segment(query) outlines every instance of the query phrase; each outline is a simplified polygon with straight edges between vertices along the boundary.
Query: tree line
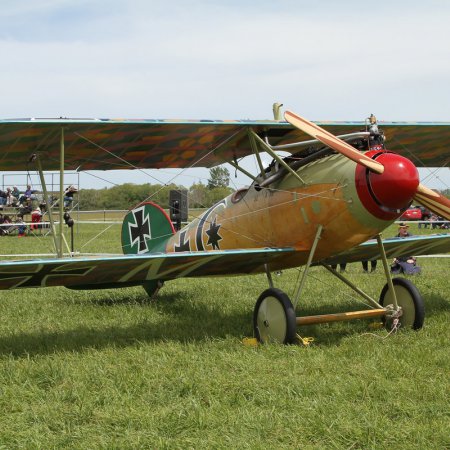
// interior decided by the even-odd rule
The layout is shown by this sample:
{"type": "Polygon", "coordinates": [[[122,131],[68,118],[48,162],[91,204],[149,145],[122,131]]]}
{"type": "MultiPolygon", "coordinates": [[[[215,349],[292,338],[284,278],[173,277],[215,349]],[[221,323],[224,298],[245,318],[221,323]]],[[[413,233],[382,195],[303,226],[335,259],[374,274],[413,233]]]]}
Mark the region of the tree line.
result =
{"type": "Polygon", "coordinates": [[[210,177],[206,185],[201,182],[196,183],[186,189],[183,185],[172,184],[165,185],[157,184],[139,184],[127,183],[109,188],[97,189],[81,189],[78,194],[79,210],[108,210],[117,209],[121,210],[128,209],[144,201],[151,201],[159,205],[163,208],[169,208],[169,196],[171,190],[188,190],[189,208],[208,208],[223,198],[231,194],[233,190],[228,187],[229,181],[229,172],[226,168],[218,167],[210,169],[210,177]]]}

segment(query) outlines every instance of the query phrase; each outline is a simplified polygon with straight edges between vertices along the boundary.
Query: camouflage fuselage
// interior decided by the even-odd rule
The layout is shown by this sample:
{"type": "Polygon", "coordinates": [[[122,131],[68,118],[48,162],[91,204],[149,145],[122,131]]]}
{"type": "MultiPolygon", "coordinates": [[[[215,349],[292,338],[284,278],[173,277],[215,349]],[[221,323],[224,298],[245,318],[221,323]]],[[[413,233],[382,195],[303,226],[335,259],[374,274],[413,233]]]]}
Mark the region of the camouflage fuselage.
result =
{"type": "Polygon", "coordinates": [[[278,182],[271,184],[269,188],[258,189],[258,185],[252,185],[246,190],[240,190],[216,204],[169,239],[166,248],[166,252],[191,251],[200,251],[273,247],[278,248],[292,247],[296,250],[295,255],[284,259],[276,269],[305,264],[320,224],[324,228],[314,258],[317,261],[360,244],[386,228],[393,220],[379,220],[366,210],[359,199],[355,183],[355,163],[339,155],[334,155],[313,162],[301,168],[297,172],[303,183],[289,173],[278,182]]]}

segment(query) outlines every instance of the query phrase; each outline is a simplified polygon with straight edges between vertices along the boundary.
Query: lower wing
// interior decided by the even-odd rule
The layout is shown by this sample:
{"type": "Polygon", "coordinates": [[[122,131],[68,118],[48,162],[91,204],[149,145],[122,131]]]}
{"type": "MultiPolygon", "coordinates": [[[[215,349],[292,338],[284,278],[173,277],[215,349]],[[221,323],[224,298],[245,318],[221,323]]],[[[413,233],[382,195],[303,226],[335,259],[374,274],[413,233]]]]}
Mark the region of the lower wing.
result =
{"type": "Polygon", "coordinates": [[[76,258],[22,261],[1,261],[0,266],[0,289],[9,289],[35,287],[64,286],[72,288],[85,289],[120,287],[139,285],[151,280],[167,280],[184,277],[192,277],[249,274],[263,271],[265,264],[273,263],[294,251],[293,249],[277,249],[265,248],[262,249],[203,252],[172,253],[168,254],[159,253],[142,255],[130,255],[106,258],[76,258]]]}
{"type": "MultiPolygon", "coordinates": [[[[405,238],[392,238],[383,240],[383,244],[387,257],[391,258],[403,256],[410,256],[431,255],[450,252],[450,234],[437,234],[439,235],[416,236],[412,236],[405,238]]],[[[322,261],[327,264],[336,264],[350,262],[356,262],[360,261],[381,259],[381,255],[379,249],[377,241],[374,239],[366,242],[345,252],[322,261]]]]}

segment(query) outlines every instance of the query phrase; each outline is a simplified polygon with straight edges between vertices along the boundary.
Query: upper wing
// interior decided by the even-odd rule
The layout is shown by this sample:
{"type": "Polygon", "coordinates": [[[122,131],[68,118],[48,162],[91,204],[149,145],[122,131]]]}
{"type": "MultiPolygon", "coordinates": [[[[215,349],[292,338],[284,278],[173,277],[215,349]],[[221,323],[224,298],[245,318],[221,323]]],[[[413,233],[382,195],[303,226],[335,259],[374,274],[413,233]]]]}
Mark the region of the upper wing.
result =
{"type": "Polygon", "coordinates": [[[0,266],[0,289],[8,289],[34,287],[61,286],[93,289],[97,288],[122,287],[141,284],[146,281],[155,280],[167,280],[182,277],[190,277],[247,274],[264,271],[264,264],[273,262],[294,251],[291,249],[255,249],[250,250],[175,253],[161,254],[131,255],[107,258],[81,258],[21,261],[1,261],[0,266]]]}
{"type": "MultiPolygon", "coordinates": [[[[44,170],[59,170],[61,129],[64,129],[64,167],[69,170],[109,170],[114,169],[186,167],[210,167],[252,154],[252,149],[247,136],[249,126],[262,137],[267,137],[271,145],[281,145],[311,139],[286,122],[270,121],[218,121],[144,120],[76,119],[13,119],[0,121],[0,170],[23,170],[33,154],[39,154],[44,170]]],[[[450,123],[428,123],[378,122],[388,138],[388,148],[412,159],[417,167],[426,166],[443,167],[449,163],[448,151],[442,145],[450,140],[450,123]]],[[[334,135],[339,135],[366,129],[364,122],[315,122],[334,135]]]]}
{"type": "MultiPolygon", "coordinates": [[[[418,236],[413,236],[405,238],[392,238],[383,240],[383,243],[387,257],[390,258],[413,255],[413,256],[430,255],[450,252],[450,234],[438,234],[440,235],[418,236]]],[[[359,261],[381,259],[377,241],[372,239],[352,249],[322,261],[327,264],[334,264],[359,261]]]]}

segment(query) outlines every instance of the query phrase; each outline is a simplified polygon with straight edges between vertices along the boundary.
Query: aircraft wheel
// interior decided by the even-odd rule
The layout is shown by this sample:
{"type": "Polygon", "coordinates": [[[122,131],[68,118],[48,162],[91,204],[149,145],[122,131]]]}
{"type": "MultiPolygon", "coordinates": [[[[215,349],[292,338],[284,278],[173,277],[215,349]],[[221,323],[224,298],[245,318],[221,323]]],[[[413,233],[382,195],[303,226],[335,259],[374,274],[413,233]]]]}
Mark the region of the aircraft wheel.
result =
{"type": "Polygon", "coordinates": [[[282,290],[275,288],[269,288],[261,294],[256,303],[253,316],[253,322],[255,337],[262,343],[274,342],[286,344],[291,344],[295,342],[296,336],[296,317],[294,308],[288,296],[282,290]]]}
{"type": "MultiPolygon", "coordinates": [[[[403,278],[392,278],[398,304],[402,309],[402,314],[399,320],[401,328],[418,330],[423,327],[425,312],[424,303],[422,297],[417,288],[411,281],[403,278]]],[[[383,306],[386,305],[393,304],[393,300],[391,292],[389,290],[388,284],[386,284],[381,291],[379,303],[383,306]]],[[[389,331],[392,329],[392,323],[393,319],[386,317],[384,322],[389,331]]]]}

